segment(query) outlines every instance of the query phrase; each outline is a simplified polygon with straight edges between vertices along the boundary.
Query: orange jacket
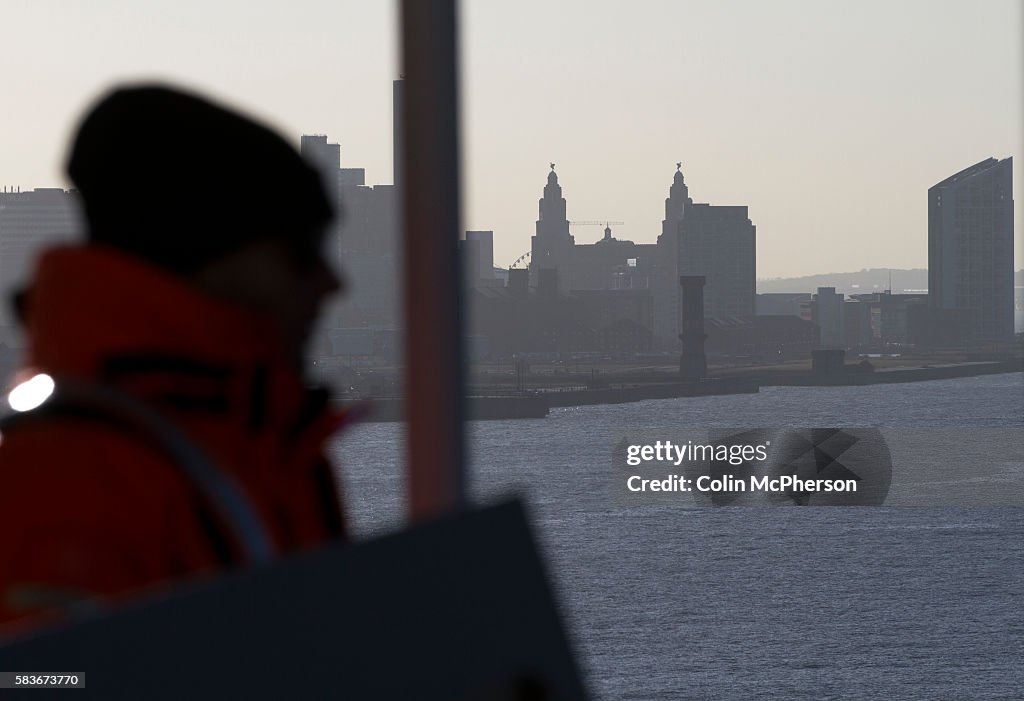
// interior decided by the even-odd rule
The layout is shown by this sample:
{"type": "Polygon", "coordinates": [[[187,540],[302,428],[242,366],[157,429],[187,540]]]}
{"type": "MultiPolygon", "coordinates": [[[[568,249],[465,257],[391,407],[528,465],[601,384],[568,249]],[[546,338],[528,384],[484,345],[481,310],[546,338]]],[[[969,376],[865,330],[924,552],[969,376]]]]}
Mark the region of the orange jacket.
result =
{"type": "MultiPolygon", "coordinates": [[[[278,553],[298,550],[345,537],[335,478],[322,453],[324,441],[343,424],[343,415],[328,408],[326,392],[305,389],[276,340],[280,336],[266,320],[203,296],[174,277],[118,252],[91,246],[56,248],[44,255],[26,301],[29,347],[25,373],[43,372],[55,378],[103,385],[142,401],[189,436],[221,469],[233,476],[257,514],[278,553]]],[[[108,597],[241,563],[244,555],[225,520],[163,452],[130,431],[94,417],[56,415],[12,424],[0,441],[0,624],[49,609],[55,603],[80,597],[108,597]]]]}

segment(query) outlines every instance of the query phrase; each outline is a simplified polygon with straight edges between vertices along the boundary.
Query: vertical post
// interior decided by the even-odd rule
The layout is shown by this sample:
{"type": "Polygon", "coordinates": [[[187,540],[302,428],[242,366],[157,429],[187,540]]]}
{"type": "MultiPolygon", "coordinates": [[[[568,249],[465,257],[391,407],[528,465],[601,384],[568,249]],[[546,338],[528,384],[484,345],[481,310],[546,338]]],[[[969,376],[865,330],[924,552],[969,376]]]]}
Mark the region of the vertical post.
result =
{"type": "Polygon", "coordinates": [[[703,289],[706,280],[704,276],[685,275],[678,278],[682,290],[681,303],[681,330],[682,352],[680,358],[680,373],[683,380],[699,380],[705,378],[707,369],[704,345],[706,337],[704,326],[704,312],[703,289]]]}
{"type": "Polygon", "coordinates": [[[406,410],[408,422],[408,455],[409,515],[414,522],[457,511],[464,502],[463,367],[458,239],[460,230],[456,11],[455,0],[401,0],[403,90],[401,195],[404,211],[406,410]]]}

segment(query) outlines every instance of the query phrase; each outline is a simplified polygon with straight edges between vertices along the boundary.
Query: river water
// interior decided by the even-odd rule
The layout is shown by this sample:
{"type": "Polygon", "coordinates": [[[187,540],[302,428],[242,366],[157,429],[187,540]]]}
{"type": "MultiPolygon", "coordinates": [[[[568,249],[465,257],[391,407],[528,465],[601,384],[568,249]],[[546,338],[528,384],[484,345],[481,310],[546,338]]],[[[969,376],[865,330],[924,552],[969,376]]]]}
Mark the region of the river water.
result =
{"type": "MultiPolygon", "coordinates": [[[[1024,427],[1024,375],[1019,373],[908,384],[826,388],[764,388],[760,394],[680,399],[554,410],[547,419],[471,423],[471,492],[482,503],[514,492],[525,495],[588,686],[599,699],[748,699],[753,698],[1020,699],[1024,685],[1024,509],[1012,507],[830,507],[787,508],[666,506],[624,507],[612,498],[610,447],[633,427],[939,427],[954,431],[1024,427]]],[[[371,424],[352,428],[337,444],[351,526],[359,537],[384,532],[400,524],[402,508],[401,425],[371,424]]],[[[970,489],[970,476],[955,477],[970,489]]]]}

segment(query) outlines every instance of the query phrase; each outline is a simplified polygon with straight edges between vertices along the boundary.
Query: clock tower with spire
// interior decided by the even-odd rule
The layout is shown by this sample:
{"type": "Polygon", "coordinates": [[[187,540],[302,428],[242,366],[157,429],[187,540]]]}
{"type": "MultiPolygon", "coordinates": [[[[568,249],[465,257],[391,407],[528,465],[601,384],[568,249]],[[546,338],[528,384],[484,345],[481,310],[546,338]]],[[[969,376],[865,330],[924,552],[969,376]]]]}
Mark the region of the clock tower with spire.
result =
{"type": "Polygon", "coordinates": [[[551,163],[546,185],[539,203],[539,218],[536,223],[536,233],[531,240],[531,252],[530,273],[531,284],[537,286],[539,271],[545,269],[558,269],[559,287],[563,289],[571,289],[570,271],[572,250],[575,244],[573,236],[569,232],[569,222],[566,216],[566,205],[555,169],[555,164],[551,163]]]}
{"type": "Polygon", "coordinates": [[[684,180],[680,163],[676,163],[677,168],[669,192],[669,197],[665,199],[665,217],[662,223],[662,233],[657,239],[658,254],[653,279],[653,330],[655,337],[664,342],[674,343],[680,332],[680,294],[678,266],[680,229],[685,213],[693,203],[684,180]]]}

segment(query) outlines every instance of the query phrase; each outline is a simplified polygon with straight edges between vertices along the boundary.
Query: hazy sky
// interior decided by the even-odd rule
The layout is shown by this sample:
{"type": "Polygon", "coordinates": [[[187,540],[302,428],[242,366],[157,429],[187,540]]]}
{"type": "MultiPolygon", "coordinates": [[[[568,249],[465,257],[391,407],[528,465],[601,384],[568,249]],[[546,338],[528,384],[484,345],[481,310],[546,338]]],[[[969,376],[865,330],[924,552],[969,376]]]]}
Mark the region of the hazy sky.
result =
{"type": "MultiPolygon", "coordinates": [[[[729,1],[468,0],[462,4],[465,229],[494,229],[496,265],[506,265],[529,248],[549,161],[556,163],[571,219],[621,219],[616,236],[651,243],[660,232],[665,197],[678,160],[695,201],[748,206],[758,233],[758,278],[879,267],[925,267],[927,258],[926,188],[987,156],[1014,156],[1017,267],[1024,265],[1020,215],[1024,96],[1022,92],[1022,4],[1019,0],[729,1]]],[[[324,133],[342,145],[343,166],[366,168],[368,184],[391,183],[391,80],[398,75],[396,7],[384,1],[296,0],[289,2],[148,0],[4,0],[0,36],[3,84],[0,184],[32,188],[67,184],[62,173],[63,151],[78,114],[114,81],[159,78],[198,87],[270,121],[297,143],[301,133],[324,133]]],[[[600,238],[599,226],[573,229],[578,244],[600,238]]]]}

